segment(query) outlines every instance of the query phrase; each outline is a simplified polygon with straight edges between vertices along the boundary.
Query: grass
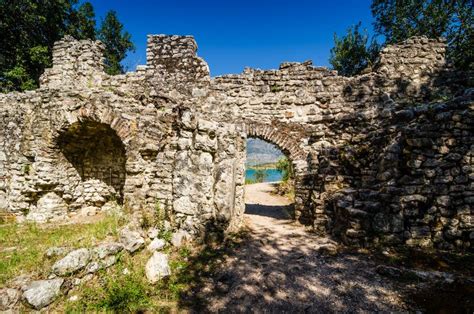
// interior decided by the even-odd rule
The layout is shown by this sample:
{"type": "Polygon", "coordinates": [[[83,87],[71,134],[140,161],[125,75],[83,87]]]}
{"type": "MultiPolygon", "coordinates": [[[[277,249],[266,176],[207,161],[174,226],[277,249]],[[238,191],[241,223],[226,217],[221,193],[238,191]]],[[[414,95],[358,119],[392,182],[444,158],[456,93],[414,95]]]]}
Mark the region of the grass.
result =
{"type": "Polygon", "coordinates": [[[56,305],[55,310],[71,313],[84,312],[135,312],[159,312],[172,313],[184,311],[197,306],[206,301],[195,297],[193,289],[202,285],[202,279],[210,275],[219,267],[221,260],[227,252],[241,241],[242,235],[232,235],[223,243],[217,246],[209,246],[193,247],[185,246],[180,248],[168,247],[163,252],[169,255],[169,262],[171,270],[171,276],[154,285],[148,284],[144,271],[146,262],[151,255],[147,250],[143,250],[132,256],[127,253],[122,253],[116,265],[106,270],[101,271],[99,276],[95,277],[92,281],[85,283],[71,294],[78,296],[78,301],[71,301],[65,298],[56,305]]]}
{"type": "MultiPolygon", "coordinates": [[[[217,269],[229,250],[241,241],[242,236],[238,234],[229,236],[224,243],[198,246],[186,246],[178,248],[168,246],[162,251],[169,256],[171,276],[152,286],[145,277],[145,265],[152,253],[147,250],[142,250],[133,255],[125,251],[119,252],[117,264],[107,269],[101,270],[90,280],[83,282],[67,294],[60,297],[51,307],[52,311],[69,313],[86,312],[180,312],[197,306],[206,301],[195,297],[193,292],[201,286],[203,278],[209,276],[217,269]],[[77,297],[75,301],[70,296],[77,297]]],[[[2,285],[20,274],[32,274],[38,278],[46,278],[53,262],[45,257],[45,251],[51,246],[65,246],[73,248],[94,246],[108,237],[116,238],[123,220],[114,216],[105,216],[101,220],[88,224],[61,225],[9,224],[0,225],[0,278],[2,285]]],[[[162,232],[161,236],[170,238],[170,233],[162,232]]]]}
{"type": "Polygon", "coordinates": [[[121,223],[118,217],[110,215],[104,217],[96,222],[85,224],[57,225],[40,225],[32,223],[16,224],[17,223],[0,225],[0,286],[2,286],[9,280],[21,274],[33,274],[38,276],[46,274],[44,272],[49,270],[52,262],[45,257],[45,251],[49,248],[55,246],[62,246],[74,248],[85,247],[90,247],[109,236],[117,236],[118,229],[121,223]]]}
{"type": "Polygon", "coordinates": [[[247,178],[245,180],[245,185],[254,184],[257,182],[253,179],[247,178]]]}
{"type": "Polygon", "coordinates": [[[155,285],[148,283],[145,274],[145,266],[148,259],[151,255],[147,250],[143,250],[133,256],[126,253],[121,254],[118,262],[115,266],[103,271],[91,281],[84,284],[74,293],[79,297],[79,301],[72,301],[65,299],[57,305],[56,310],[72,313],[81,312],[145,312],[178,312],[180,298],[183,292],[188,290],[193,278],[187,274],[191,266],[191,257],[192,253],[191,248],[183,247],[178,249],[169,247],[165,251],[170,257],[169,263],[172,275],[155,285]]]}
{"type": "Polygon", "coordinates": [[[73,294],[79,296],[79,300],[75,302],[65,299],[57,305],[56,309],[62,312],[90,312],[92,311],[137,312],[143,309],[148,309],[152,307],[152,303],[149,297],[151,293],[151,287],[146,281],[144,271],[144,267],[147,255],[144,250],[133,257],[124,253],[120,255],[119,260],[116,265],[109,269],[100,271],[99,276],[95,277],[92,281],[83,283],[73,294]],[[124,273],[125,269],[129,273],[124,273]]]}

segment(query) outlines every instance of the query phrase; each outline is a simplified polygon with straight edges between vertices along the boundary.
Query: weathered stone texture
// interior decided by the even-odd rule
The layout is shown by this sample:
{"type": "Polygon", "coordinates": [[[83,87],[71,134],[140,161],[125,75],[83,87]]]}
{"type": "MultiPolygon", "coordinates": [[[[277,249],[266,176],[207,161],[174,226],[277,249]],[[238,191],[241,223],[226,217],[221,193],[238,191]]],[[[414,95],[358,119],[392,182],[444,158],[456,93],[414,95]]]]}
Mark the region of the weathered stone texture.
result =
{"type": "Polygon", "coordinates": [[[385,48],[373,68],[356,77],[343,77],[328,69],[312,66],[310,61],[299,63],[282,63],[278,70],[247,69],[241,74],[210,78],[207,64],[196,55],[197,45],[191,36],[152,35],[148,37],[147,64],[123,75],[109,76],[103,72],[102,43],[65,38],[56,44],[53,53],[53,66],[42,75],[40,88],[34,91],[0,95],[0,208],[23,218],[45,221],[80,214],[93,214],[117,202],[133,212],[161,208],[175,228],[194,235],[203,235],[211,230],[235,230],[241,223],[244,206],[245,141],[247,137],[258,137],[276,144],[288,155],[295,167],[296,219],[312,226],[316,232],[334,234],[349,244],[368,245],[377,242],[403,243],[452,249],[472,249],[474,238],[472,205],[473,179],[472,92],[445,104],[419,105],[434,97],[457,93],[472,74],[456,72],[444,60],[445,41],[418,37],[385,48]]]}

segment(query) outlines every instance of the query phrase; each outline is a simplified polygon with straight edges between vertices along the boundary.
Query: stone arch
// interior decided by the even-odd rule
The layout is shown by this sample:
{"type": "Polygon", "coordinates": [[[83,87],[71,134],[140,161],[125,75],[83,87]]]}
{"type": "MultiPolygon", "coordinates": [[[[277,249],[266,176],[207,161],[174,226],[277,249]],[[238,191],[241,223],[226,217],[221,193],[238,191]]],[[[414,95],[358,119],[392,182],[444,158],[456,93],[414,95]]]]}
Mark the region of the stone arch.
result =
{"type": "Polygon", "coordinates": [[[301,140],[306,138],[304,131],[296,127],[292,127],[284,124],[280,125],[276,124],[262,124],[253,122],[244,124],[244,132],[247,137],[253,137],[261,139],[274,144],[289,158],[293,165],[295,180],[294,184],[295,190],[295,201],[294,205],[295,219],[304,224],[311,223],[310,214],[305,204],[307,197],[307,190],[305,187],[305,179],[308,168],[308,153],[301,148],[301,140]]]}
{"type": "Polygon", "coordinates": [[[78,122],[94,122],[108,125],[111,129],[115,131],[117,135],[125,146],[129,144],[131,139],[135,133],[136,129],[136,124],[133,122],[122,118],[121,115],[109,109],[105,109],[101,110],[95,107],[82,107],[77,110],[66,114],[63,123],[53,132],[53,141],[55,142],[61,134],[68,130],[72,125],[78,122]]]}
{"type": "Polygon", "coordinates": [[[275,125],[269,124],[248,123],[244,125],[244,130],[248,138],[249,137],[254,137],[259,138],[268,142],[275,144],[280,150],[286,154],[293,163],[303,162],[306,163],[306,159],[307,153],[302,149],[300,147],[301,141],[295,136],[291,135],[289,129],[285,127],[280,127],[275,125]]]}
{"type": "Polygon", "coordinates": [[[61,125],[53,134],[53,144],[58,153],[58,165],[66,182],[65,194],[69,196],[72,209],[93,206],[100,207],[110,200],[115,200],[119,203],[123,203],[126,177],[126,163],[129,144],[133,134],[134,127],[132,123],[124,119],[110,110],[101,110],[83,107],[76,111],[66,114],[64,121],[61,125]]]}
{"type": "Polygon", "coordinates": [[[126,165],[126,153],[125,146],[116,132],[109,125],[93,121],[79,121],[72,124],[70,127],[59,134],[57,140],[56,144],[60,152],[64,158],[59,159],[64,162],[62,162],[67,174],[69,182],[75,182],[74,187],[70,192],[73,200],[78,207],[85,205],[91,205],[100,207],[108,201],[114,199],[121,203],[123,198],[126,174],[125,163],[126,165]]]}

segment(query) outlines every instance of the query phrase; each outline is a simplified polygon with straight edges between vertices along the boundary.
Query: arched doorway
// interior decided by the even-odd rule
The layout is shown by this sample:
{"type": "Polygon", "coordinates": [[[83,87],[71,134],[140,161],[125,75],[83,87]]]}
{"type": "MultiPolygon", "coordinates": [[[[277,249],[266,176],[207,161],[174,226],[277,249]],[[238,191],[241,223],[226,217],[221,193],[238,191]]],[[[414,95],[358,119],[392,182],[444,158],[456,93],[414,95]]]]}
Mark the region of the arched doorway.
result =
{"type": "Polygon", "coordinates": [[[258,138],[274,145],[286,155],[292,167],[294,180],[294,219],[303,224],[311,224],[312,220],[312,216],[307,205],[309,199],[306,176],[308,169],[308,154],[303,148],[305,145],[304,140],[306,137],[305,131],[288,125],[275,123],[271,124],[251,123],[249,122],[244,125],[244,130],[247,138],[258,138]]]}
{"type": "Polygon", "coordinates": [[[79,208],[83,206],[91,206],[100,207],[109,201],[114,200],[121,204],[123,200],[125,177],[125,167],[126,157],[124,144],[114,129],[107,124],[88,120],[76,122],[61,130],[56,140],[62,156],[62,165],[65,169],[66,181],[68,185],[66,189],[71,208],[79,208]]]}
{"type": "Polygon", "coordinates": [[[273,219],[288,220],[294,219],[294,199],[295,195],[294,182],[294,172],[291,160],[286,153],[278,148],[275,144],[256,137],[248,137],[246,144],[245,199],[245,214],[253,216],[261,216],[266,218],[253,217],[252,220],[258,223],[266,223],[265,220],[269,218],[273,219]]]}

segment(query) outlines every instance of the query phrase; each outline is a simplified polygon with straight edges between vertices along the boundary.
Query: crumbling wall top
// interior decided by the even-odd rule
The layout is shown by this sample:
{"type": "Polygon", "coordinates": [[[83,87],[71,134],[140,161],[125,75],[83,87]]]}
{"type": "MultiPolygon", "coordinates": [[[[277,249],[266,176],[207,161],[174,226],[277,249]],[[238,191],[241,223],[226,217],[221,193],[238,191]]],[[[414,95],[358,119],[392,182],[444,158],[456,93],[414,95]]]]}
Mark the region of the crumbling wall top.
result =
{"type": "Polygon", "coordinates": [[[53,67],[46,69],[40,79],[40,85],[43,87],[58,88],[62,88],[66,86],[88,86],[101,78],[104,74],[104,59],[103,55],[105,48],[104,44],[100,41],[82,40],[77,40],[70,36],[65,36],[63,39],[55,43],[52,53],[53,55],[53,67]]]}

